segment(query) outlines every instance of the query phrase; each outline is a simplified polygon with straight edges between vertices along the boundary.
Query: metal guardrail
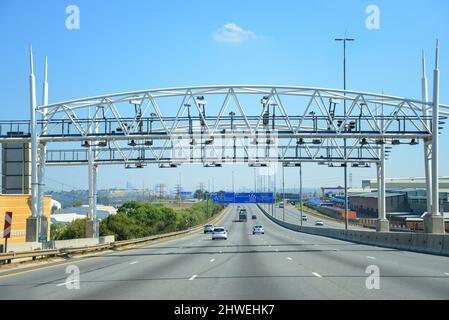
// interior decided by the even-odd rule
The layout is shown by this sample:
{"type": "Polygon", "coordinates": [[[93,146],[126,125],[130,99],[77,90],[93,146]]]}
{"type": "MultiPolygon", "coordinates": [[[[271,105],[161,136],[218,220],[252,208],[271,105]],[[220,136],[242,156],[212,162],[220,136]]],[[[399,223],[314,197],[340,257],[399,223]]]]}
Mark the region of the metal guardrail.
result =
{"type": "MultiPolygon", "coordinates": [[[[9,262],[14,259],[25,258],[31,258],[34,260],[38,257],[44,258],[48,257],[65,256],[70,254],[81,253],[110,249],[143,243],[160,239],[167,238],[179,235],[192,233],[199,230],[204,226],[200,225],[195,227],[185,230],[150,236],[141,238],[126,240],[116,241],[109,243],[79,247],[72,247],[47,250],[37,250],[14,252],[0,253],[0,261],[9,262]]],[[[217,215],[207,222],[212,223],[219,221],[227,211],[229,207],[226,207],[217,215]]]]}
{"type": "Polygon", "coordinates": [[[34,250],[30,251],[10,252],[0,254],[0,261],[5,261],[21,258],[26,258],[30,257],[34,260],[35,258],[40,256],[44,257],[53,256],[60,254],[60,250],[56,249],[53,249],[49,250],[34,250]]]}

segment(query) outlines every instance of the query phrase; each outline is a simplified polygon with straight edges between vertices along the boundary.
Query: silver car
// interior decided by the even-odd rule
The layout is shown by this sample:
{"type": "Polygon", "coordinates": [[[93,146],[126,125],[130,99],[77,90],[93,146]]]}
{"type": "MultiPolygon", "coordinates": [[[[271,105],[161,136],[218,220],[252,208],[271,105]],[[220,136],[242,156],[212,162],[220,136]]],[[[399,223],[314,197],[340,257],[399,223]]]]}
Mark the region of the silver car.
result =
{"type": "Polygon", "coordinates": [[[316,220],[315,225],[318,226],[323,226],[324,224],[325,223],[321,220],[316,220]]]}
{"type": "Polygon", "coordinates": [[[212,224],[208,224],[204,225],[204,234],[208,233],[212,233],[214,229],[214,225],[212,224]]]}
{"type": "Polygon", "coordinates": [[[220,239],[227,240],[227,230],[223,227],[216,227],[213,229],[212,236],[212,240],[220,239]]]}
{"type": "Polygon", "coordinates": [[[262,225],[255,225],[253,228],[252,234],[254,235],[257,234],[264,234],[264,227],[263,229],[262,225]]]}

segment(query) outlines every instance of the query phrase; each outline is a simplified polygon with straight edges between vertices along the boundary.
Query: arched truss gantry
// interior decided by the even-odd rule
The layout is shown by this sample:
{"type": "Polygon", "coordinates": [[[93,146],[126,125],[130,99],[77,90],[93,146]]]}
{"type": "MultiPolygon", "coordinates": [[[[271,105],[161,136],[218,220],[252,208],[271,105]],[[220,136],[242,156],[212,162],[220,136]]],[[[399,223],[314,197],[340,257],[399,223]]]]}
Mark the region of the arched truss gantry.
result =
{"type": "MultiPolygon", "coordinates": [[[[378,146],[382,144],[417,143],[432,136],[432,102],[428,102],[374,93],[319,88],[284,86],[237,85],[171,88],[137,91],[98,96],[50,104],[37,107],[37,134],[40,143],[63,142],[78,142],[85,147],[51,150],[47,150],[47,162],[50,166],[88,163],[88,149],[93,149],[96,164],[120,164],[141,166],[148,163],[190,163],[219,164],[227,162],[336,162],[370,163],[379,161],[378,146]],[[345,138],[347,153],[343,152],[343,138],[345,138]]],[[[0,123],[0,135],[3,140],[21,141],[29,136],[29,122],[25,121],[0,123]]],[[[440,122],[449,115],[449,106],[440,105],[440,122]]]]}

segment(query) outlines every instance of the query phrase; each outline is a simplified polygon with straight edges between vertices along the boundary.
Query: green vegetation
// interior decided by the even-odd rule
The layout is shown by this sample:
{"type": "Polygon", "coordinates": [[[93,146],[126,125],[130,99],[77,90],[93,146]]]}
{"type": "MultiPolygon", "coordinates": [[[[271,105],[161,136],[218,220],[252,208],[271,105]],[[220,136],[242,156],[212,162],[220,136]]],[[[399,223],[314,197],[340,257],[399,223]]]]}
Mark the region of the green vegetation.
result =
{"type": "Polygon", "coordinates": [[[51,230],[50,234],[51,240],[61,240],[81,238],[85,238],[86,219],[79,219],[67,224],[57,224],[51,223],[51,230]]]}
{"type": "MultiPolygon", "coordinates": [[[[207,219],[206,214],[206,202],[204,201],[195,204],[189,208],[179,209],[177,210],[163,206],[158,206],[148,203],[142,203],[135,201],[128,201],[119,208],[116,215],[111,215],[100,222],[100,236],[114,235],[116,240],[124,240],[149,236],[159,234],[183,230],[205,223],[207,219]]],[[[51,229],[51,236],[52,240],[57,240],[81,238],[85,237],[85,219],[80,219],[65,225],[52,224],[51,229]]],[[[210,199],[207,205],[209,218],[215,215],[223,209],[223,205],[214,204],[210,199]]]]}

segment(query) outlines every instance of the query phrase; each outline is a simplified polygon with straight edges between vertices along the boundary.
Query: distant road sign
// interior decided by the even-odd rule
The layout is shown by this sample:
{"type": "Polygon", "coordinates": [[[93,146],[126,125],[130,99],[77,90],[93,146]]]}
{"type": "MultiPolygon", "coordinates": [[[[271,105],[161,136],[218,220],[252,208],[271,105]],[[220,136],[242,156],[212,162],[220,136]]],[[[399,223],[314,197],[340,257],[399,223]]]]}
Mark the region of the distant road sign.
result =
{"type": "Polygon", "coordinates": [[[213,194],[214,203],[222,204],[237,203],[273,203],[273,193],[238,193],[226,192],[222,192],[213,194]]]}
{"type": "Polygon", "coordinates": [[[5,215],[4,229],[3,233],[3,237],[6,238],[10,238],[11,232],[12,217],[13,213],[11,212],[6,212],[5,215]]]}

